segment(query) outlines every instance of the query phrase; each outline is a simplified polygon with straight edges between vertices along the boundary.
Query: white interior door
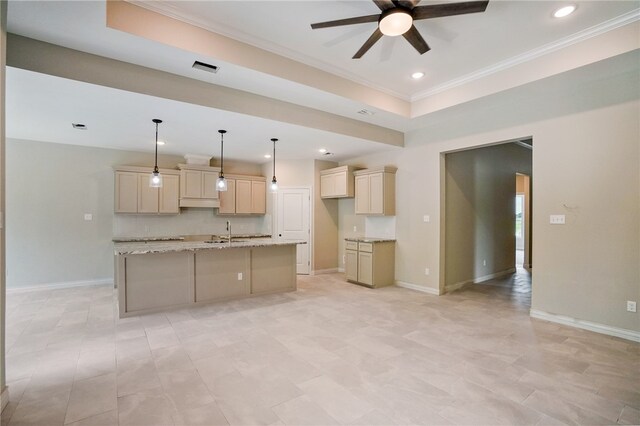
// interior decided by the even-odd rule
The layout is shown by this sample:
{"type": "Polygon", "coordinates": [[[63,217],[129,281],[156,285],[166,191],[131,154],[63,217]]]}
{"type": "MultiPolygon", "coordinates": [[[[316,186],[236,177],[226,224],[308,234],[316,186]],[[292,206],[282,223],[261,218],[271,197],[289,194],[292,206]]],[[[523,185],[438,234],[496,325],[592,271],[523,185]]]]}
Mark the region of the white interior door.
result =
{"type": "Polygon", "coordinates": [[[304,241],[307,243],[297,245],[297,274],[310,274],[310,190],[307,188],[295,188],[293,189],[279,189],[277,193],[277,236],[278,240],[299,240],[304,241]]]}

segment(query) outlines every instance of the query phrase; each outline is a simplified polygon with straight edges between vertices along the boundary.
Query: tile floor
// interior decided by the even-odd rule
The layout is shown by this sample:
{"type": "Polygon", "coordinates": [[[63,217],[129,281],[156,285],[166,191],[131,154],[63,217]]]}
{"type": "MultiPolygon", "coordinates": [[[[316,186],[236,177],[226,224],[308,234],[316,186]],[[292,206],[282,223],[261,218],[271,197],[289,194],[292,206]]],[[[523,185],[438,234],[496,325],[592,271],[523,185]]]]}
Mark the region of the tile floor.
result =
{"type": "Polygon", "coordinates": [[[345,283],[340,274],[300,278],[298,292],[242,300],[159,314],[116,320],[114,291],[108,285],[7,295],[7,377],[11,401],[2,416],[2,424],[83,425],[187,425],[265,424],[291,425],[492,424],[640,424],[640,344],[529,318],[530,287],[528,275],[521,270],[519,274],[440,297],[394,287],[372,290],[345,283]]]}

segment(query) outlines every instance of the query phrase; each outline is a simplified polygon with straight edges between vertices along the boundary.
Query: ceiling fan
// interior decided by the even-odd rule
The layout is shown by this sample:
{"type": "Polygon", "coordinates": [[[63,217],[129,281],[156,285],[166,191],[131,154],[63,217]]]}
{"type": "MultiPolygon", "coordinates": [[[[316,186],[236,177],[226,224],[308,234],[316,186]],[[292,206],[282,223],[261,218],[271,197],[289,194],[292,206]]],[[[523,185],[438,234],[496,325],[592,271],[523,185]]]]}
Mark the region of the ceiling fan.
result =
{"type": "Polygon", "coordinates": [[[413,21],[448,16],[481,12],[485,11],[489,1],[474,1],[417,6],[419,0],[372,0],[382,10],[381,14],[363,16],[311,24],[311,28],[315,29],[373,22],[378,22],[378,27],[352,58],[355,59],[361,58],[383,35],[394,36],[402,35],[421,55],[430,50],[430,48],[413,24],[413,21]]]}

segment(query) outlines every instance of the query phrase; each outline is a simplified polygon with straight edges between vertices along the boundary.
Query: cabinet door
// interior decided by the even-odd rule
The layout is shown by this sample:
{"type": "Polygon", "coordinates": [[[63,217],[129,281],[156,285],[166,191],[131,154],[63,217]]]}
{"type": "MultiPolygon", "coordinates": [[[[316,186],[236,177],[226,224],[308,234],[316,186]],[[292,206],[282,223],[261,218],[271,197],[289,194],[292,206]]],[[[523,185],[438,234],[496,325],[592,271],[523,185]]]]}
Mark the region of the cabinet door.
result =
{"type": "Polygon", "coordinates": [[[255,214],[266,214],[266,182],[262,181],[251,181],[252,195],[252,199],[251,212],[255,214]]]}
{"type": "Polygon", "coordinates": [[[202,172],[195,170],[182,170],[181,174],[180,189],[180,198],[201,198],[202,192],[202,172]]]}
{"type": "Polygon", "coordinates": [[[326,175],[321,175],[320,181],[321,191],[321,198],[329,198],[335,195],[335,174],[328,174],[326,175]]]}
{"type": "Polygon", "coordinates": [[[369,214],[369,175],[364,175],[362,176],[355,176],[355,214],[369,214]]]}
{"type": "MultiPolygon", "coordinates": [[[[138,213],[158,213],[159,201],[159,192],[158,188],[149,187],[149,174],[138,173],[138,213]]],[[[164,182],[164,175],[163,180],[164,182]]]]}
{"type": "Polygon", "coordinates": [[[251,209],[252,201],[252,181],[248,180],[244,180],[236,179],[236,214],[249,214],[253,211],[251,209]]]}
{"type": "Polygon", "coordinates": [[[179,214],[179,176],[175,175],[163,175],[163,185],[160,189],[159,196],[159,213],[170,214],[179,214]]]}
{"type": "Polygon", "coordinates": [[[133,172],[115,172],[115,206],[114,211],[117,213],[137,213],[138,191],[138,174],[133,172]]]}
{"type": "Polygon", "coordinates": [[[377,173],[369,176],[369,214],[384,214],[383,206],[384,208],[384,182],[382,173],[377,173]]]}
{"type": "Polygon", "coordinates": [[[358,273],[358,282],[369,285],[373,285],[373,253],[362,252],[358,251],[358,268],[357,266],[358,273]]]}
{"type": "Polygon", "coordinates": [[[236,181],[233,179],[227,179],[227,191],[219,192],[220,201],[219,214],[236,214],[236,181]]]}
{"type": "Polygon", "coordinates": [[[347,197],[347,171],[343,171],[345,172],[340,172],[333,175],[334,177],[334,196],[347,197]]]}
{"type": "Polygon", "coordinates": [[[216,183],[218,176],[218,174],[214,172],[210,172],[202,171],[202,193],[201,198],[210,199],[218,199],[218,192],[216,187],[216,183]]]}
{"type": "Polygon", "coordinates": [[[345,271],[346,279],[352,281],[358,281],[358,252],[353,250],[345,250],[345,271]]]}

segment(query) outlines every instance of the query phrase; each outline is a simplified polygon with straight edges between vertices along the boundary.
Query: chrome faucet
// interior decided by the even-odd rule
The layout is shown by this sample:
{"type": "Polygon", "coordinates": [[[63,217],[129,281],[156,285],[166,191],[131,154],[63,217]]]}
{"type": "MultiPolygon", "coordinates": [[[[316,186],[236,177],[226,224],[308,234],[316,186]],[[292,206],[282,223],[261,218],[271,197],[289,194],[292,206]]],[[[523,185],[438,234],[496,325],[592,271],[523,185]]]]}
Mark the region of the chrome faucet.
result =
{"type": "Polygon", "coordinates": [[[228,241],[230,244],[232,240],[231,229],[231,223],[228,219],[226,222],[226,225],[228,233],[228,241]]]}

